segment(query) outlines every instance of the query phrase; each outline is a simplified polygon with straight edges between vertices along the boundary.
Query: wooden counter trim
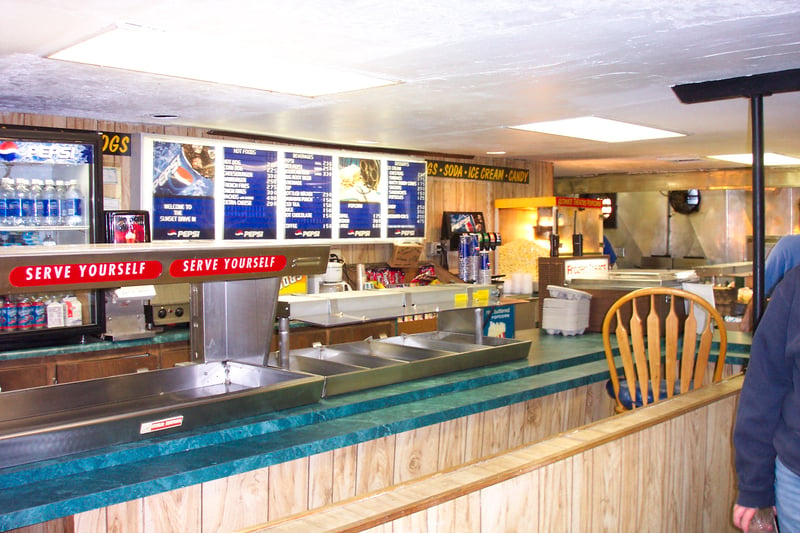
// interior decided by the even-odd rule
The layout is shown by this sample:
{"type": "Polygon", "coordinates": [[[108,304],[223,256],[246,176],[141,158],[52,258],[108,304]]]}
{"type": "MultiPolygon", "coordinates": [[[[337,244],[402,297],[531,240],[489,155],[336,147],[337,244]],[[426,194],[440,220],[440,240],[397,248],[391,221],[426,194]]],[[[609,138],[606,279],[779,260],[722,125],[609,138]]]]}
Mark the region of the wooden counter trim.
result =
{"type": "MultiPolygon", "coordinates": [[[[721,382],[648,407],[599,421],[535,444],[524,446],[445,471],[425,476],[364,495],[263,525],[240,530],[249,533],[261,532],[316,531],[322,528],[326,531],[361,531],[397,520],[409,519],[414,514],[454,502],[530,474],[548,475],[546,469],[553,465],[632,436],[661,424],[684,416],[730,398],[728,409],[734,409],[743,381],[743,375],[739,374],[721,382]]],[[[631,518],[618,515],[618,508],[613,512],[618,522],[631,518]]],[[[730,458],[732,450],[726,450],[720,456],[730,458]]],[[[723,422],[717,429],[724,431],[727,425],[723,422]]],[[[728,516],[731,507],[727,506],[723,515],[728,516]]],[[[721,468],[732,467],[722,460],[721,468]]],[[[699,514],[707,514],[700,505],[699,514]]],[[[727,429],[733,424],[731,416],[727,429]]],[[[606,502],[612,506],[617,502],[606,502]]]]}

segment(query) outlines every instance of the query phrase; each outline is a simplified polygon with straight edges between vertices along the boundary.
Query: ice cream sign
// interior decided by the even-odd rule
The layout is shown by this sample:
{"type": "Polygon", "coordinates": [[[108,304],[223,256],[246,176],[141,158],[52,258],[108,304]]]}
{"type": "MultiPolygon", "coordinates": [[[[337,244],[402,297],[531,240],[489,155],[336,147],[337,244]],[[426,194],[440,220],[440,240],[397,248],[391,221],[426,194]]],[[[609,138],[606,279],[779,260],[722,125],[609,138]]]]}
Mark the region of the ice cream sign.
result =
{"type": "Polygon", "coordinates": [[[37,287],[41,286],[90,284],[147,280],[157,279],[162,274],[162,266],[159,261],[145,260],[143,261],[132,261],[65,264],[50,264],[31,266],[19,266],[12,269],[9,275],[9,282],[16,287],[37,287]]]}

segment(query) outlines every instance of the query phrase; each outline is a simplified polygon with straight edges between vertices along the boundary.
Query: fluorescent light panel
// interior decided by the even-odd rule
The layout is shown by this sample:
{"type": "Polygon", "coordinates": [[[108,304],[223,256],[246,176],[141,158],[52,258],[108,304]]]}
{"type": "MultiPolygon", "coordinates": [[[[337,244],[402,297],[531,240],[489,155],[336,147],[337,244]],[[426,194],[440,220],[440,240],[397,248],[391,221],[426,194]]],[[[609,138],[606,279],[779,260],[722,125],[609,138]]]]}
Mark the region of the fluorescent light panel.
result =
{"type": "Polygon", "coordinates": [[[61,60],[244,87],[281,93],[312,97],[390,85],[399,82],[334,69],[319,65],[301,64],[295,61],[281,61],[269,56],[268,51],[247,49],[237,41],[217,42],[201,37],[177,34],[130,24],[121,24],[104,33],[50,55],[49,58],[61,60]]]}
{"type": "Polygon", "coordinates": [[[533,123],[516,126],[511,128],[535,132],[571,137],[590,140],[612,143],[685,136],[684,134],[631,124],[612,120],[589,116],[553,121],[533,123]]]}
{"type": "MultiPolygon", "coordinates": [[[[800,166],[800,159],[770,152],[764,152],[764,166],[800,166]]],[[[751,166],[753,161],[752,154],[747,153],[745,154],[732,154],[708,156],[709,158],[751,166]]]]}

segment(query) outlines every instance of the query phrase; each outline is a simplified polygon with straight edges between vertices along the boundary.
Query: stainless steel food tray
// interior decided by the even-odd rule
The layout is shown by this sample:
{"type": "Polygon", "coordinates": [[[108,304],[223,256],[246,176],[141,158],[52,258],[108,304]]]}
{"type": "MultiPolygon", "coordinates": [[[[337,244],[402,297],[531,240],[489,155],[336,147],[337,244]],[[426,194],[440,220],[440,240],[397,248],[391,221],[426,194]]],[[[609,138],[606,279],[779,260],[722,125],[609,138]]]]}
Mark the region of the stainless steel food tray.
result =
{"type": "Polygon", "coordinates": [[[530,349],[531,341],[485,337],[477,344],[472,335],[444,332],[431,332],[380,339],[369,339],[362,341],[294,350],[289,352],[289,369],[325,376],[324,396],[332,396],[385,385],[513,360],[527,358],[530,349]]]}
{"type": "Polygon", "coordinates": [[[228,361],[205,363],[106,378],[1,393],[3,408],[0,412],[0,468],[143,439],[166,433],[210,425],[224,421],[316,402],[321,398],[324,382],[322,377],[228,361]]]}

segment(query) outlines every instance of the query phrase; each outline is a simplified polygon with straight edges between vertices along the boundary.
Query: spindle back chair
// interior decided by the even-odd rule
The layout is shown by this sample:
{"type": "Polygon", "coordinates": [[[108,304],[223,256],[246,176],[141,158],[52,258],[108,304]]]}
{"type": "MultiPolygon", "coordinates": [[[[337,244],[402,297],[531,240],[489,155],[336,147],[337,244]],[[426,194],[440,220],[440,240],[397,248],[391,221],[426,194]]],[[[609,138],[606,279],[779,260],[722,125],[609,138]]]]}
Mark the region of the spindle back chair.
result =
{"type": "Polygon", "coordinates": [[[723,318],[710,302],[691,292],[671,287],[651,287],[635,290],[621,297],[611,305],[605,316],[602,326],[603,343],[610,374],[611,393],[616,403],[616,411],[620,412],[655,402],[721,380],[727,347],[727,336],[723,318]],[[716,326],[719,336],[718,355],[710,381],[706,375],[711,352],[713,335],[712,324],[716,326]],[[615,363],[611,337],[612,324],[622,365],[622,379],[615,363]],[[698,307],[706,312],[705,324],[698,333],[698,307]],[[668,299],[666,316],[659,316],[660,298],[668,299]],[[683,320],[681,307],[687,300],[690,304],[683,320]]]}

